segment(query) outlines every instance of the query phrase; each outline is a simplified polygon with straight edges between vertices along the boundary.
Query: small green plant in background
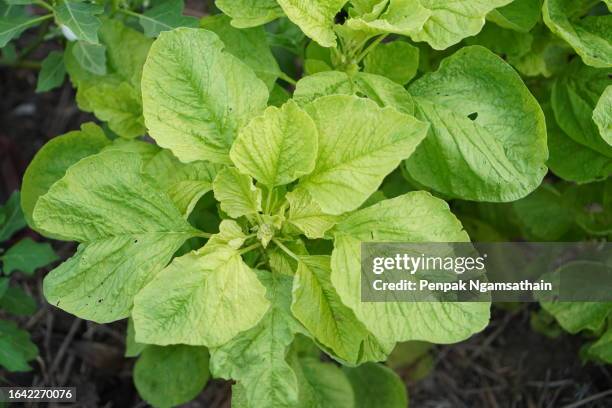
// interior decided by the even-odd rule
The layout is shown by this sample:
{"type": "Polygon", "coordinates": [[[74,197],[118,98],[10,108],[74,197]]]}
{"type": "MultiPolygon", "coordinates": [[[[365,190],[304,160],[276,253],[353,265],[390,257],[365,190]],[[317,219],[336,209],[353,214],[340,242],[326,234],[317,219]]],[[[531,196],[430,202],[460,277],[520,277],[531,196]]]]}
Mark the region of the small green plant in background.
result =
{"type": "Polygon", "coordinates": [[[38,243],[29,238],[22,239],[5,250],[4,247],[14,234],[26,226],[20,206],[19,192],[14,192],[9,199],[0,210],[0,262],[2,267],[0,277],[0,313],[3,317],[0,321],[0,367],[10,371],[28,371],[32,369],[28,363],[38,356],[38,348],[31,340],[28,332],[19,328],[14,321],[4,319],[8,316],[25,316],[32,315],[37,309],[36,301],[18,286],[10,283],[10,277],[12,273],[18,271],[29,277],[38,269],[56,261],[58,257],[48,243],[38,243]]]}

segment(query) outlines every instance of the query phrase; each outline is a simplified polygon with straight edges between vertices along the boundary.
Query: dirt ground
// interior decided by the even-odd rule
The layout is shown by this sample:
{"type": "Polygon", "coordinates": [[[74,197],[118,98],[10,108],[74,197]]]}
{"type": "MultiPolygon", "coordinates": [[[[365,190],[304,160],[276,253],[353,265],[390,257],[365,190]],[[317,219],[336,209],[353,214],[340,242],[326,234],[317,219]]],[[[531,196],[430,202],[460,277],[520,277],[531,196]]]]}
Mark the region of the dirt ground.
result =
{"type": "MultiPolygon", "coordinates": [[[[492,322],[484,332],[460,344],[436,347],[434,351],[434,368],[426,378],[415,382],[407,380],[411,407],[423,408],[500,407],[612,407],[612,373],[609,367],[591,364],[583,365],[579,357],[581,338],[564,335],[554,341],[531,330],[529,320],[530,310],[535,304],[516,312],[494,310],[492,322]]],[[[131,370],[134,360],[123,358],[125,321],[109,325],[99,325],[77,319],[47,304],[41,296],[42,279],[46,271],[42,270],[35,277],[26,279],[17,275],[20,284],[37,298],[41,308],[35,315],[21,320],[20,325],[28,329],[40,350],[40,357],[32,364],[34,368],[30,373],[11,374],[0,372],[0,380],[11,385],[31,386],[40,385],[77,386],[81,407],[144,407],[132,383],[131,370]]],[[[21,176],[36,151],[50,138],[74,129],[93,117],[79,111],[74,104],[74,94],[69,84],[55,91],[39,95],[34,93],[36,77],[31,71],[0,68],[0,202],[4,202],[10,192],[19,187],[21,176]]],[[[213,380],[199,398],[185,406],[192,407],[222,408],[230,406],[231,383],[213,380]]],[[[75,244],[54,242],[54,246],[62,258],[70,257],[75,244]]],[[[14,240],[27,236],[42,240],[40,236],[30,231],[22,231],[14,240]]],[[[409,378],[409,370],[401,374],[409,378]]]]}

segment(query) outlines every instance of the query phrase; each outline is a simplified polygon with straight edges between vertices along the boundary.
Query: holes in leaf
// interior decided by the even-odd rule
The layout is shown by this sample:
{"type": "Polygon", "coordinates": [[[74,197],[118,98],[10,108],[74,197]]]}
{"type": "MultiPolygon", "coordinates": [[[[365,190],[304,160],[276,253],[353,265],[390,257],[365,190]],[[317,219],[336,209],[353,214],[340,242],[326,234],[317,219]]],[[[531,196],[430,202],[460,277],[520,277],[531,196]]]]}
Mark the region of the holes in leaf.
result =
{"type": "Polygon", "coordinates": [[[348,12],[344,9],[342,9],[335,17],[335,23],[338,24],[344,24],[348,17],[348,12]]]}
{"type": "Polygon", "coordinates": [[[473,121],[477,119],[478,115],[477,111],[467,115],[468,118],[473,121]]]}

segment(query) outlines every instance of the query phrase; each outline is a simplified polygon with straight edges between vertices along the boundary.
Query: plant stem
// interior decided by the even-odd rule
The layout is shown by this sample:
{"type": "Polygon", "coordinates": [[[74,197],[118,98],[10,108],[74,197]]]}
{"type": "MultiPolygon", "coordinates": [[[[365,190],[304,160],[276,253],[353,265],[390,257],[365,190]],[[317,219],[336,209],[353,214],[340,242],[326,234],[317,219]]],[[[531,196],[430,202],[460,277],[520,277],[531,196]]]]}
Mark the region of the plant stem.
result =
{"type": "Polygon", "coordinates": [[[26,60],[11,62],[4,61],[0,59],[0,65],[5,66],[16,68],[40,70],[42,65],[39,61],[26,60]]]}
{"type": "Polygon", "coordinates": [[[214,234],[209,233],[201,231],[197,231],[196,234],[197,237],[207,238],[211,238],[214,234]]]}
{"type": "Polygon", "coordinates": [[[44,1],[40,0],[36,0],[32,3],[38,5],[52,12],[54,11],[53,7],[51,5],[44,1]]]}
{"type": "Polygon", "coordinates": [[[248,252],[261,246],[261,243],[257,242],[259,243],[256,243],[241,249],[239,252],[240,256],[241,255],[248,252]]]}
{"type": "Polygon", "coordinates": [[[297,81],[292,78],[285,73],[281,71],[280,71],[278,75],[280,79],[281,79],[290,84],[295,86],[297,83],[297,81]]]}
{"type": "Polygon", "coordinates": [[[272,239],[272,241],[288,255],[294,259],[299,262],[300,260],[300,258],[288,248],[286,246],[276,239],[272,239]]]}
{"type": "Polygon", "coordinates": [[[369,54],[372,51],[386,38],[388,34],[383,34],[377,38],[360,53],[356,60],[357,64],[361,62],[363,58],[369,54]]]}
{"type": "Polygon", "coordinates": [[[273,188],[271,187],[269,187],[268,192],[266,199],[266,213],[269,214],[270,214],[271,208],[271,199],[273,192],[273,188]]]}

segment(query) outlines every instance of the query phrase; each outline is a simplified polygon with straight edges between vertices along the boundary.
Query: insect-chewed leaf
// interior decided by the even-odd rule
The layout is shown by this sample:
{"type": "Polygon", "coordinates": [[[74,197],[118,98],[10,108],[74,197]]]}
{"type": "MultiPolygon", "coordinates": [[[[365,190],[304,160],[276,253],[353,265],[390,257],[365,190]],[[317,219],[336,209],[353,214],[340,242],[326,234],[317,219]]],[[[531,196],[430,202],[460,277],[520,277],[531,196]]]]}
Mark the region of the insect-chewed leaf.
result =
{"type": "Polygon", "coordinates": [[[249,329],[257,324],[269,308],[269,302],[265,297],[265,288],[258,280],[255,272],[246,265],[237,251],[229,247],[218,249],[212,253],[203,255],[193,252],[177,258],[137,295],[132,314],[135,323],[136,340],[143,343],[160,345],[177,344],[204,345],[210,347],[217,347],[226,343],[239,333],[249,329]]]}
{"type": "Polygon", "coordinates": [[[266,105],[268,97],[267,87],[246,64],[224,50],[224,45],[215,33],[202,29],[181,28],[162,33],[152,46],[143,70],[142,81],[142,91],[145,122],[151,135],[161,146],[169,149],[183,162],[201,160],[229,164],[229,150],[238,130],[252,118],[262,112],[266,105]]]}
{"type": "Polygon", "coordinates": [[[417,117],[430,122],[432,126],[429,135],[406,163],[409,173],[417,182],[449,196],[470,200],[493,201],[511,201],[525,196],[539,185],[547,171],[545,164],[548,157],[545,120],[541,108],[515,71],[499,57],[479,45],[464,48],[443,61],[439,70],[424,76],[412,84],[409,89],[417,104],[417,117]]]}
{"type": "Polygon", "coordinates": [[[107,151],[82,159],[68,169],[63,177],[52,185],[48,192],[39,198],[35,206],[33,216],[35,225],[55,236],[82,242],[74,256],[46,276],[44,283],[44,293],[49,302],[80,317],[99,322],[108,322],[127,317],[135,295],[156,273],[164,267],[183,242],[198,233],[184,219],[169,197],[146,180],[141,172],[142,162],[139,154],[117,151],[107,151]]]}
{"type": "Polygon", "coordinates": [[[387,242],[464,242],[470,240],[460,223],[450,211],[447,203],[424,192],[412,192],[398,197],[380,202],[370,207],[354,212],[335,227],[335,241],[332,256],[332,266],[331,281],[343,303],[352,309],[356,316],[376,338],[391,341],[423,340],[435,343],[448,343],[462,340],[483,329],[489,321],[489,303],[482,302],[362,302],[360,278],[361,243],[370,241],[387,242]]]}
{"type": "Polygon", "coordinates": [[[410,156],[425,136],[428,125],[408,115],[399,112],[391,107],[379,108],[375,102],[362,98],[340,95],[333,95],[320,98],[306,106],[306,110],[314,120],[319,134],[318,154],[314,170],[300,180],[299,186],[307,190],[325,213],[338,214],[356,209],[377,189],[384,177],[396,167],[400,161],[410,156]]]}
{"type": "Polygon", "coordinates": [[[237,168],[269,187],[287,184],[302,176],[311,172],[314,168],[317,151],[317,130],[313,121],[308,114],[296,105],[294,101],[289,101],[280,108],[272,107],[267,108],[262,115],[254,118],[240,132],[230,152],[230,156],[237,168]]]}

